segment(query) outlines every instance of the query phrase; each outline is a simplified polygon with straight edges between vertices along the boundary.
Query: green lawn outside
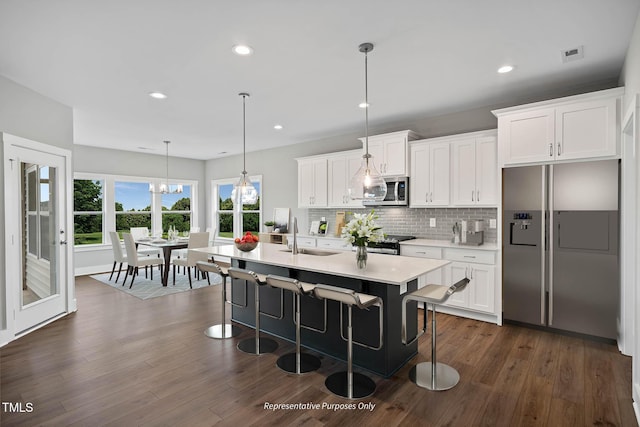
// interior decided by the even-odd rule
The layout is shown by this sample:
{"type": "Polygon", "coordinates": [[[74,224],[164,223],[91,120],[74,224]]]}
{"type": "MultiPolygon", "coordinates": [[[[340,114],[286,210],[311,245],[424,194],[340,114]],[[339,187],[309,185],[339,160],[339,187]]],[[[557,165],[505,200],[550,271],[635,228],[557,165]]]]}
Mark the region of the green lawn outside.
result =
{"type": "Polygon", "coordinates": [[[99,244],[103,243],[102,240],[102,232],[95,232],[93,233],[80,233],[74,235],[74,244],[76,245],[99,244]]]}

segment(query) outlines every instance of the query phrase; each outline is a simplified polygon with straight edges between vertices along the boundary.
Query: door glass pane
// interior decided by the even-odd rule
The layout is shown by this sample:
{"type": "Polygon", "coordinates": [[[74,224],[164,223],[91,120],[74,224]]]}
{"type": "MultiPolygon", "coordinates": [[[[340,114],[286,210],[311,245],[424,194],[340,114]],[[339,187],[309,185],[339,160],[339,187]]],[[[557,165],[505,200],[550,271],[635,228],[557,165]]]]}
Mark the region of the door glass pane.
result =
{"type": "Polygon", "coordinates": [[[22,247],[22,294],[21,303],[23,307],[58,293],[57,271],[58,235],[59,230],[56,205],[57,197],[56,168],[45,165],[37,165],[25,163],[21,163],[21,167],[23,179],[22,199],[28,201],[22,207],[23,228],[22,247]]]}

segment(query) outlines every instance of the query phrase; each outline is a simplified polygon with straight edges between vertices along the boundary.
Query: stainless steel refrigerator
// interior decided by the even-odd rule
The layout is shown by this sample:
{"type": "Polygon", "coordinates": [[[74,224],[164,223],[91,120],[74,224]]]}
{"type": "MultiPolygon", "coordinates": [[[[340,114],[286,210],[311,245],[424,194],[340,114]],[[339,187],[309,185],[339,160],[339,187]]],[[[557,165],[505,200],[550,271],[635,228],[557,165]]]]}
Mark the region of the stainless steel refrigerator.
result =
{"type": "Polygon", "coordinates": [[[537,325],[610,339],[616,339],[619,296],[619,161],[607,160],[566,164],[509,168],[503,170],[503,320],[537,325]]]}

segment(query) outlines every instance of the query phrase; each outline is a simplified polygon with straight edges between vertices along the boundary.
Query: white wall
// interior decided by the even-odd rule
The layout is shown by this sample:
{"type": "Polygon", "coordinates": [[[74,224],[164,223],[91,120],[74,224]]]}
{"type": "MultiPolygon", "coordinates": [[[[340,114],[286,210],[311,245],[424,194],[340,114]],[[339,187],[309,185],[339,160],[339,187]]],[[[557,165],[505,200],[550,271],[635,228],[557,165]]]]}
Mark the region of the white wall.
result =
{"type": "MultiPolygon", "coordinates": [[[[71,108],[43,96],[0,75],[0,131],[43,143],[71,150],[73,149],[73,113],[71,108]]],[[[6,323],[5,302],[7,287],[4,274],[6,268],[4,243],[5,239],[4,196],[4,172],[0,172],[0,227],[0,273],[0,295],[2,295],[0,306],[0,342],[4,342],[6,335],[6,323]]],[[[3,144],[0,144],[0,155],[1,165],[5,164],[3,144]]],[[[68,279],[74,280],[71,274],[68,279]]]]}
{"type": "MultiPolygon", "coordinates": [[[[164,154],[155,154],[139,153],[77,145],[74,148],[74,172],[101,173],[116,175],[165,178],[166,173],[166,158],[164,154]]],[[[194,226],[200,226],[203,231],[206,227],[206,218],[205,213],[206,201],[204,180],[205,174],[205,160],[199,160],[174,157],[169,158],[169,171],[170,179],[198,181],[198,203],[197,207],[198,223],[194,226]]],[[[90,274],[102,271],[113,264],[111,245],[92,248],[83,248],[76,250],[74,258],[76,274],[90,274]]],[[[159,149],[164,151],[164,146],[159,142],[159,149]]]]}

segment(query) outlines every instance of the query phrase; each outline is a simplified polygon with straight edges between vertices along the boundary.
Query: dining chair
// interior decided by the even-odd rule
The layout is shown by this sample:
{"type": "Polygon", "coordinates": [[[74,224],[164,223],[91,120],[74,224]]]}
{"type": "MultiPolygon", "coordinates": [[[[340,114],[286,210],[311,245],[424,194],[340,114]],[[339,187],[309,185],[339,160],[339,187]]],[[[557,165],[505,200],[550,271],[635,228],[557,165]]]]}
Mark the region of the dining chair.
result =
{"type": "Polygon", "coordinates": [[[127,258],[123,251],[120,241],[118,233],[112,230],[109,234],[112,246],[114,261],[109,281],[111,281],[113,275],[116,267],[116,264],[119,263],[119,267],[117,276],[115,282],[117,283],[122,269],[123,263],[127,263],[127,258]]]}
{"type": "Polygon", "coordinates": [[[173,265],[173,283],[175,283],[176,266],[186,267],[189,280],[190,288],[192,288],[191,267],[196,267],[196,263],[199,261],[207,261],[207,254],[193,251],[192,249],[208,247],[209,233],[205,232],[198,232],[196,233],[190,233],[187,250],[187,254],[186,258],[177,258],[172,261],[173,265]]]}
{"type": "MultiPolygon", "coordinates": [[[[130,227],[130,233],[133,237],[135,242],[136,241],[144,238],[148,238],[150,234],[148,227],[130,227]]],[[[156,256],[161,257],[162,253],[160,249],[154,248],[138,248],[137,253],[141,256],[156,256]]]]}
{"type": "Polygon", "coordinates": [[[124,233],[122,235],[125,245],[128,266],[123,283],[123,287],[126,283],[126,281],[129,274],[132,276],[130,286],[131,289],[135,278],[138,273],[138,268],[150,266],[151,268],[151,280],[153,280],[153,266],[157,265],[160,268],[161,274],[164,263],[164,259],[157,257],[145,257],[139,258],[134,238],[130,233],[124,233]]]}

